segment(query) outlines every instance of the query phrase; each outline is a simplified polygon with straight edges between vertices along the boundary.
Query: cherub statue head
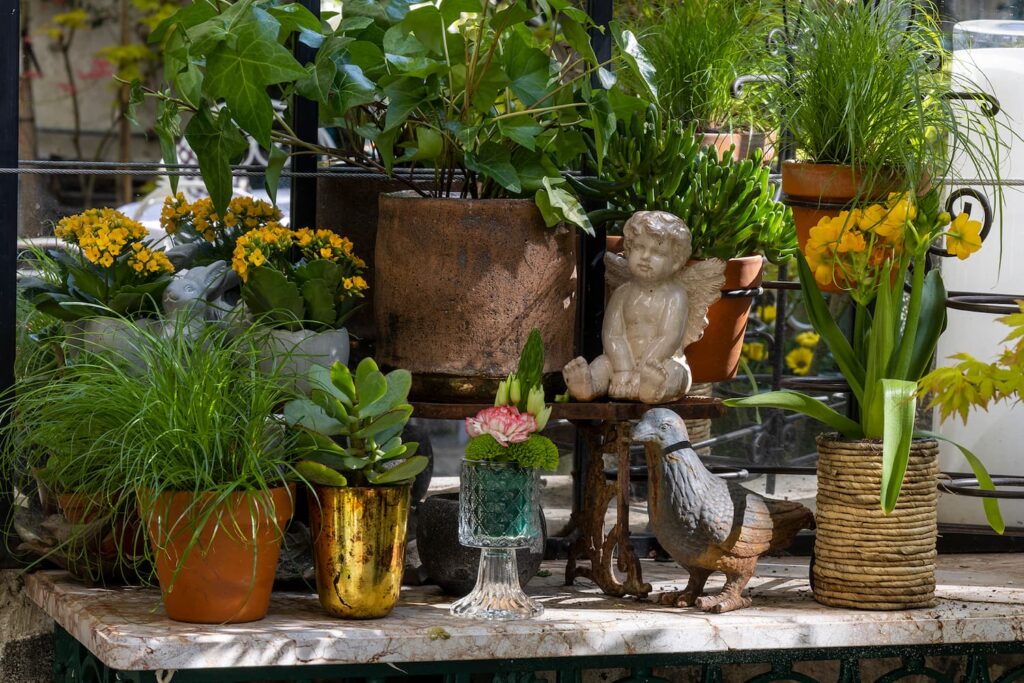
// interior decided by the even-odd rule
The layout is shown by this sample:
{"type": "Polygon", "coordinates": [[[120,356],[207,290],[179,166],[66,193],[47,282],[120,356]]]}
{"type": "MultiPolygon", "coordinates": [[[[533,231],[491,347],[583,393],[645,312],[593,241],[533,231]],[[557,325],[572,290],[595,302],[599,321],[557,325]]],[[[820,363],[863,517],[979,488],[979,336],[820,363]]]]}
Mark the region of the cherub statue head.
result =
{"type": "Polygon", "coordinates": [[[632,215],[624,226],[624,252],[631,275],[638,279],[646,281],[658,281],[670,277],[686,264],[692,253],[690,232],[684,221],[671,213],[659,211],[641,211],[632,215]]]}

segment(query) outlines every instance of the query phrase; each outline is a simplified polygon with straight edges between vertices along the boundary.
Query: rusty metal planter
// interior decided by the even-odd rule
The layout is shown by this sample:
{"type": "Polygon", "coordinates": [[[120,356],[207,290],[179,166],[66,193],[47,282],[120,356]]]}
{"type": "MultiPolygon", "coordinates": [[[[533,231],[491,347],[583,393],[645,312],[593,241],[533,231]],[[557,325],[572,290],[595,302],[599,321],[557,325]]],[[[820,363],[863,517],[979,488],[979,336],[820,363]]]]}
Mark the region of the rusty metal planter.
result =
{"type": "Polygon", "coordinates": [[[532,328],[539,328],[545,344],[547,373],[557,373],[573,356],[576,278],[575,265],[575,234],[566,230],[547,228],[532,199],[482,200],[419,197],[411,193],[381,195],[376,251],[376,285],[374,295],[378,361],[384,366],[408,368],[414,375],[413,395],[452,400],[489,397],[500,380],[516,367],[521,347],[532,328]]]}

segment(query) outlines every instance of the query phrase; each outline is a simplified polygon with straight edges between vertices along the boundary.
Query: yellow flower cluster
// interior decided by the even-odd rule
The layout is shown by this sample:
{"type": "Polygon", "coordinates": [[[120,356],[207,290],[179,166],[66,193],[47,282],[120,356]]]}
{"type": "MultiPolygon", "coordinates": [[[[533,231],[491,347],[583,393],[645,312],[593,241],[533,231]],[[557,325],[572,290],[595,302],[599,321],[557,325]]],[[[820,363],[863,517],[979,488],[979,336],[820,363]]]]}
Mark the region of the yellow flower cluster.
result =
{"type": "Polygon", "coordinates": [[[246,231],[265,227],[281,220],[282,215],[279,209],[267,202],[249,197],[236,197],[231,200],[227,210],[223,217],[216,212],[210,199],[205,197],[190,204],[181,192],[175,196],[166,198],[161,214],[161,227],[169,234],[184,234],[214,243],[220,238],[231,239],[236,231],[246,231]]]}
{"type": "Polygon", "coordinates": [[[946,249],[962,260],[981,248],[981,223],[971,220],[967,214],[959,214],[951,224],[949,214],[940,213],[930,225],[916,225],[919,218],[915,200],[907,193],[892,193],[884,204],[876,204],[841,212],[836,217],[824,217],[811,230],[804,253],[817,283],[823,286],[834,284],[846,288],[876,284],[890,275],[898,258],[908,251],[915,252],[943,234],[946,238],[946,249]]]}
{"type": "Polygon", "coordinates": [[[149,234],[140,223],[129,218],[120,212],[109,208],[93,209],[62,219],[55,228],[55,235],[62,240],[79,246],[84,257],[91,263],[107,268],[111,267],[128,246],[139,242],[149,234]]]}
{"type": "Polygon", "coordinates": [[[131,247],[131,251],[127,260],[128,265],[137,273],[173,273],[175,269],[173,265],[162,250],[152,250],[140,243],[134,243],[131,247]]]}
{"type": "Polygon", "coordinates": [[[806,331],[796,335],[795,340],[798,345],[805,348],[812,349],[816,347],[820,340],[820,336],[818,333],[811,331],[806,331]]]}
{"type": "Polygon", "coordinates": [[[365,268],[365,262],[354,254],[352,241],[332,231],[323,229],[313,230],[306,228],[299,228],[295,233],[295,239],[303,255],[309,259],[323,259],[335,261],[350,261],[359,269],[365,268]]]}
{"type": "Polygon", "coordinates": [[[761,362],[767,358],[767,353],[765,344],[762,342],[750,342],[748,343],[743,343],[741,351],[742,356],[749,361],[756,362],[761,362]]]}
{"type": "Polygon", "coordinates": [[[251,230],[238,238],[232,257],[232,267],[244,282],[247,281],[250,267],[258,267],[277,256],[286,255],[293,245],[295,238],[295,232],[275,222],[271,222],[262,227],[251,230]]]}

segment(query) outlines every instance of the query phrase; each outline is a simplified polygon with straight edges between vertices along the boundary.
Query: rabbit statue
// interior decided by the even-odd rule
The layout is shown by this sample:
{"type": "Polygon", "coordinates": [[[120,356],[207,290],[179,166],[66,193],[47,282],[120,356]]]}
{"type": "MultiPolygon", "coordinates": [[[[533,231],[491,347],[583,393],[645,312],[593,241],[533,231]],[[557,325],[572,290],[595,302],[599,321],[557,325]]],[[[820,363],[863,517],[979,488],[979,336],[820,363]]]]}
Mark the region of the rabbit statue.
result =
{"type": "Polygon", "coordinates": [[[163,330],[164,335],[184,334],[189,337],[196,337],[207,322],[223,320],[233,307],[224,300],[224,293],[238,286],[239,282],[238,276],[227,265],[225,261],[219,260],[205,266],[199,266],[177,273],[162,295],[165,320],[163,330]]]}

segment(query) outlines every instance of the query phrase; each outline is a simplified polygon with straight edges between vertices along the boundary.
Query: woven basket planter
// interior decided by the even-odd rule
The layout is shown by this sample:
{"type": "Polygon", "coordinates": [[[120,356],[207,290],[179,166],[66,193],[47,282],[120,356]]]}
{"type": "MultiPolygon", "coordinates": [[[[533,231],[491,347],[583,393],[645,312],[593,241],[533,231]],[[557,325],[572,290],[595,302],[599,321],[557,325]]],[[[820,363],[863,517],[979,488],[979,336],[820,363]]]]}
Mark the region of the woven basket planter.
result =
{"type": "Polygon", "coordinates": [[[829,606],[881,610],[924,608],[934,605],[937,508],[938,443],[933,440],[916,440],[912,443],[908,467],[896,509],[887,516],[880,509],[882,446],[880,441],[842,441],[835,433],[818,436],[817,494],[815,558],[812,574],[814,600],[829,606]]]}

